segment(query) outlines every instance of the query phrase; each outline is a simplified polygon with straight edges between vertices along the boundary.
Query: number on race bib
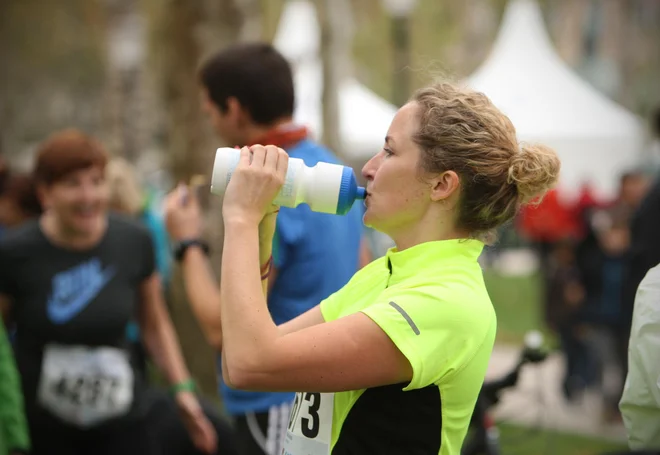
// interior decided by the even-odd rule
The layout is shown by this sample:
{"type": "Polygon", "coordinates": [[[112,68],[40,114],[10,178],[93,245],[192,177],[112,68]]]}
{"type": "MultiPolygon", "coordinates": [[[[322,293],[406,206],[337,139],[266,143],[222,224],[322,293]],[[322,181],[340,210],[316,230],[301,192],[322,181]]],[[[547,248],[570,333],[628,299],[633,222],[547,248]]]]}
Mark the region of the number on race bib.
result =
{"type": "Polygon", "coordinates": [[[79,376],[79,377],[63,375],[61,378],[53,380],[50,385],[53,395],[68,401],[73,405],[93,407],[105,406],[112,407],[115,405],[115,394],[117,393],[120,383],[119,379],[115,377],[93,376],[79,376]]]}
{"type": "Polygon", "coordinates": [[[126,353],[119,349],[110,347],[93,348],[81,346],[48,345],[44,351],[38,397],[40,405],[68,423],[85,427],[126,414],[130,410],[133,400],[133,373],[126,353]]]}
{"type": "Polygon", "coordinates": [[[312,439],[316,438],[318,435],[320,427],[320,418],[318,413],[321,403],[321,393],[305,393],[303,394],[296,394],[296,396],[290,417],[288,429],[290,431],[294,430],[295,423],[298,419],[303,404],[306,405],[309,418],[306,417],[300,418],[301,426],[300,430],[305,437],[312,439]]]}
{"type": "Polygon", "coordinates": [[[301,430],[303,435],[311,439],[318,437],[320,423],[318,411],[320,406],[321,400],[320,393],[305,393],[305,400],[310,402],[308,409],[308,411],[310,418],[305,418],[301,419],[302,426],[301,430]]]}
{"type": "Polygon", "coordinates": [[[289,423],[288,426],[288,431],[293,431],[300,405],[301,399],[300,401],[301,394],[297,393],[291,410],[289,423]]]}
{"type": "Polygon", "coordinates": [[[283,454],[288,455],[329,455],[331,442],[332,420],[334,404],[334,395],[330,393],[323,393],[307,392],[305,393],[297,393],[291,411],[284,447],[283,454]]]}

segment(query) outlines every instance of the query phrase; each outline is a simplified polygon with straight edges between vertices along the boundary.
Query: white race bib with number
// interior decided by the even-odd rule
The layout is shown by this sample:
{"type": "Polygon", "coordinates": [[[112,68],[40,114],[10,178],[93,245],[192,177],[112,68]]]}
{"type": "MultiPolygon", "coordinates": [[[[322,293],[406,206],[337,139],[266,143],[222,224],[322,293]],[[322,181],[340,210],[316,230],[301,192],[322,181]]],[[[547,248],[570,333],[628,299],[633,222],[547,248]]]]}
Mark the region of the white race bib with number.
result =
{"type": "Polygon", "coordinates": [[[292,408],[283,450],[281,455],[329,455],[331,446],[334,394],[330,393],[297,393],[292,408]]]}
{"type": "Polygon", "coordinates": [[[38,391],[39,404],[66,422],[82,427],[87,427],[125,414],[130,410],[133,400],[133,372],[129,362],[127,353],[119,349],[108,347],[94,348],[79,346],[47,345],[44,350],[41,376],[38,391]]]}

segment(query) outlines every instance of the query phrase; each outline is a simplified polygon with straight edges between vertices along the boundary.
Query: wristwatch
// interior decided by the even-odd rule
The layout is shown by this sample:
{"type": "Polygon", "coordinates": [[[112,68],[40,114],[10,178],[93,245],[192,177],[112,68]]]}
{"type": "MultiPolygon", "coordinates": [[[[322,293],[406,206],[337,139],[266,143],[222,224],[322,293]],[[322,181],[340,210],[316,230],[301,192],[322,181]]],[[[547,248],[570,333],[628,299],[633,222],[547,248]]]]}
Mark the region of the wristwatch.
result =
{"type": "Polygon", "coordinates": [[[196,246],[200,247],[205,254],[208,255],[210,250],[209,245],[201,239],[187,239],[189,240],[184,240],[177,243],[173,250],[174,257],[177,262],[179,262],[183,259],[184,255],[188,248],[192,246],[196,246]]]}

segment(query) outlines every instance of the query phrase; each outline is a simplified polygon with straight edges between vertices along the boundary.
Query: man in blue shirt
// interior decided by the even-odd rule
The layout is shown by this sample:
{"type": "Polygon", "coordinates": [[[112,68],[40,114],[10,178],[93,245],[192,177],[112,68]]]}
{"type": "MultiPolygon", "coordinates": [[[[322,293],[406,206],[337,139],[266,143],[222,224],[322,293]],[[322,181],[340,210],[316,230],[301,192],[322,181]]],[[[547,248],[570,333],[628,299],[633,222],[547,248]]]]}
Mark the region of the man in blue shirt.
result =
{"type": "MultiPolygon", "coordinates": [[[[293,76],[288,62],[270,44],[239,44],[226,49],[207,60],[200,73],[203,106],[218,136],[232,145],[241,146],[256,144],[275,145],[285,149],[290,156],[303,159],[308,167],[320,162],[340,163],[337,157],[329,150],[310,139],[306,128],[293,123],[294,99],[293,76]]],[[[269,279],[268,306],[275,323],[281,324],[305,312],[345,285],[359,267],[359,260],[362,243],[362,206],[357,203],[347,215],[339,216],[312,212],[305,204],[292,209],[282,207],[278,213],[272,259],[264,266],[269,279]]],[[[176,243],[175,252],[182,265],[187,294],[197,318],[209,342],[220,352],[222,344],[220,318],[219,291],[211,274],[205,254],[206,246],[201,239],[201,216],[193,190],[185,205],[176,194],[170,195],[166,204],[166,216],[169,233],[176,243]]],[[[294,393],[251,392],[232,390],[222,383],[221,392],[227,411],[235,418],[237,442],[243,455],[280,455],[294,393]]]]}

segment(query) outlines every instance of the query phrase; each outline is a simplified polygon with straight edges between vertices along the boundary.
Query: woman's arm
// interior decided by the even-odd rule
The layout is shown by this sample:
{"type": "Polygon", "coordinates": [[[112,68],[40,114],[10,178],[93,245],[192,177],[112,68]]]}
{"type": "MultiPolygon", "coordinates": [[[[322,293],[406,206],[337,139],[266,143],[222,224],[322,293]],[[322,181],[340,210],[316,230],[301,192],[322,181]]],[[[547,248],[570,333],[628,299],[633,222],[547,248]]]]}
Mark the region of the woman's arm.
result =
{"type": "Polygon", "coordinates": [[[190,374],[184,362],[178,340],[170,317],[165,308],[160,281],[158,274],[154,273],[142,283],[140,287],[141,301],[139,316],[140,331],[147,350],[156,364],[164,374],[169,384],[177,384],[190,379],[190,374]]]}
{"type": "Polygon", "coordinates": [[[241,389],[294,391],[341,391],[411,381],[413,367],[380,327],[367,316],[359,313],[328,323],[322,323],[321,310],[317,307],[305,315],[317,324],[286,333],[276,327],[269,314],[257,270],[259,266],[258,237],[258,226],[238,221],[226,220],[221,287],[221,303],[224,338],[223,349],[223,376],[228,385],[241,389]]]}
{"type": "MultiPolygon", "coordinates": [[[[146,347],[152,358],[164,374],[169,383],[174,386],[180,386],[190,381],[190,375],[184,361],[179,345],[177,337],[164,303],[160,281],[158,274],[154,273],[141,284],[141,296],[140,327],[146,347]]],[[[184,423],[196,447],[207,453],[214,453],[216,446],[216,436],[212,426],[204,414],[194,393],[187,387],[176,391],[176,401],[184,419],[184,423]]]]}
{"type": "Polygon", "coordinates": [[[177,337],[166,309],[162,294],[160,279],[158,275],[154,273],[142,283],[140,288],[141,296],[141,303],[139,315],[139,324],[145,345],[152,358],[163,373],[170,384],[176,384],[188,380],[190,376],[182,356],[177,337]]]}
{"type": "Polygon", "coordinates": [[[337,391],[410,381],[412,377],[412,366],[387,335],[366,315],[359,313],[328,323],[323,323],[283,335],[274,324],[268,310],[259,273],[259,224],[284,183],[288,167],[288,157],[285,151],[276,147],[257,145],[242,149],[239,161],[226,190],[223,205],[225,232],[220,299],[223,336],[223,375],[228,384],[241,388],[275,390],[337,391]]]}
{"type": "MultiPolygon", "coordinates": [[[[181,268],[186,295],[197,320],[209,344],[219,352],[222,348],[222,332],[220,302],[220,292],[208,258],[200,246],[192,245],[186,251],[181,262],[181,268]]],[[[167,196],[165,203],[166,218],[169,235],[176,241],[182,241],[200,238],[202,231],[202,219],[201,210],[195,191],[185,187],[181,186],[167,196]]],[[[264,216],[260,228],[259,243],[260,261],[262,274],[267,272],[266,265],[270,265],[267,278],[262,281],[262,288],[265,296],[269,289],[268,283],[274,281],[276,272],[270,260],[272,253],[272,241],[276,219],[276,211],[264,216]]]]}

